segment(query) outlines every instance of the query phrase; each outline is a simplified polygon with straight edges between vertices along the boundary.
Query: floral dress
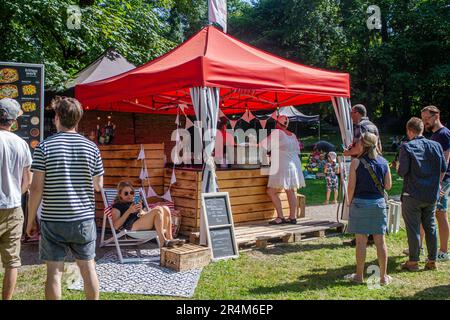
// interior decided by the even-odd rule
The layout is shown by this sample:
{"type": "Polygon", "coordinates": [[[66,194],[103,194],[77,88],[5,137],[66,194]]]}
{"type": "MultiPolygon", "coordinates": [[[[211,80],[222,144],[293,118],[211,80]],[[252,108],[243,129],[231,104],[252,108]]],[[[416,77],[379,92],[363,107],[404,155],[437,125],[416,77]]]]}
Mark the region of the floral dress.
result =
{"type": "Polygon", "coordinates": [[[338,190],[338,178],[337,173],[338,167],[335,161],[331,163],[329,162],[325,164],[324,172],[326,176],[327,190],[338,190]]]}

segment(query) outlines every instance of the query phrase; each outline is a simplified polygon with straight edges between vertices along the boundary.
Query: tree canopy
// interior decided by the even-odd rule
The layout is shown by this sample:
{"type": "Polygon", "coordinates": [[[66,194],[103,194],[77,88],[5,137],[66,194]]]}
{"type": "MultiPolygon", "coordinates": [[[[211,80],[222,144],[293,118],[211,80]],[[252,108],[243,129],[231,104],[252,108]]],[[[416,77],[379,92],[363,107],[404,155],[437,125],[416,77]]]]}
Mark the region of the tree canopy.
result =
{"type": "MultiPolygon", "coordinates": [[[[311,66],[347,72],[351,74],[352,102],[366,104],[372,117],[381,119],[387,125],[392,120],[405,119],[425,105],[433,104],[445,111],[449,109],[450,69],[449,53],[450,7],[446,0],[380,0],[375,3],[380,7],[381,29],[369,29],[366,23],[371,14],[366,11],[373,1],[359,0],[228,0],[229,19],[228,24],[229,33],[257,47],[283,57],[311,66]]],[[[62,88],[66,80],[90,63],[109,47],[113,47],[134,64],[140,65],[161,55],[185,40],[207,24],[207,0],[102,0],[98,1],[40,0],[2,0],[0,4],[0,31],[2,35],[2,49],[0,53],[0,60],[36,63],[44,63],[46,68],[46,87],[62,88]],[[71,5],[78,5],[80,9],[79,28],[69,28],[68,23],[78,14],[71,11],[71,5]]]]}

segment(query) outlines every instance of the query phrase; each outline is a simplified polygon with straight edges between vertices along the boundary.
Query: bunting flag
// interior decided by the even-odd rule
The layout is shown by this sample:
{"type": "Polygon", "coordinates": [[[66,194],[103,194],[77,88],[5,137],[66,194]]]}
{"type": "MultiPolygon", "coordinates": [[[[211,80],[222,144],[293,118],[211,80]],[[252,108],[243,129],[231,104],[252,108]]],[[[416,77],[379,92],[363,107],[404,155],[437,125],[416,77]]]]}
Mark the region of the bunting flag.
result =
{"type": "Polygon", "coordinates": [[[189,107],[185,104],[180,104],[179,107],[183,113],[183,114],[187,115],[185,113],[185,109],[189,107]]]}
{"type": "Polygon", "coordinates": [[[149,183],[147,195],[147,198],[153,197],[157,197],[160,198],[160,196],[156,194],[156,193],[150,184],[151,183],[149,183]]]}
{"type": "Polygon", "coordinates": [[[145,168],[141,168],[141,172],[139,177],[141,180],[145,180],[145,179],[149,178],[149,176],[148,171],[146,165],[145,168]]]}
{"type": "Polygon", "coordinates": [[[243,116],[239,119],[242,120],[248,123],[250,122],[249,112],[248,110],[242,115],[243,116]]]}
{"type": "Polygon", "coordinates": [[[225,119],[230,120],[228,118],[220,108],[219,111],[219,118],[227,118],[225,119]]]}
{"type": "Polygon", "coordinates": [[[249,110],[247,110],[248,116],[248,122],[249,122],[255,118],[254,114],[249,110]]]}
{"type": "Polygon", "coordinates": [[[272,116],[269,116],[275,120],[277,120],[278,116],[277,115],[277,111],[275,111],[270,115],[272,116]]]}
{"type": "Polygon", "coordinates": [[[171,179],[170,183],[171,185],[176,183],[177,180],[176,179],[175,168],[173,168],[172,173],[171,179]]]}
{"type": "Polygon", "coordinates": [[[175,122],[177,125],[178,127],[180,123],[179,115],[178,113],[175,121],[175,122]]]}
{"type": "Polygon", "coordinates": [[[259,120],[260,123],[263,129],[267,128],[266,127],[266,126],[268,119],[264,120],[259,120]]]}
{"type": "Polygon", "coordinates": [[[165,200],[171,202],[173,202],[170,191],[170,186],[167,191],[166,191],[162,197],[165,200]]]}
{"type": "Polygon", "coordinates": [[[143,146],[141,143],[141,149],[138,156],[137,160],[145,160],[145,151],[143,146]]]}
{"type": "Polygon", "coordinates": [[[234,130],[236,124],[238,120],[230,120],[230,124],[233,130],[234,130]]]}
{"type": "Polygon", "coordinates": [[[186,119],[185,129],[188,129],[192,127],[193,125],[194,127],[194,124],[187,116],[186,119]]]}

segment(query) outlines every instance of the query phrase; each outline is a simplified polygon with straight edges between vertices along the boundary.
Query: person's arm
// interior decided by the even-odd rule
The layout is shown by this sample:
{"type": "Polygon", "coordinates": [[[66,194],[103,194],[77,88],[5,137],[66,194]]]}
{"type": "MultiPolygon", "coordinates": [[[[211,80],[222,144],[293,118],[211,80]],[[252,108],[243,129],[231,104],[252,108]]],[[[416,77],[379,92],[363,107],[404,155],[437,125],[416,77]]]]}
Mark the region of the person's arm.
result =
{"type": "Polygon", "coordinates": [[[384,179],[384,186],[385,190],[390,190],[392,187],[392,176],[390,171],[389,164],[387,164],[387,170],[384,179]]]}
{"type": "Polygon", "coordinates": [[[347,190],[348,194],[348,204],[352,204],[351,203],[353,199],[355,190],[356,182],[356,170],[359,165],[359,159],[356,159],[356,158],[351,161],[349,173],[348,186],[347,190]]]}
{"type": "Polygon", "coordinates": [[[103,175],[98,175],[100,176],[94,176],[93,179],[94,188],[96,192],[100,192],[103,187],[103,175]]]}
{"type": "Polygon", "coordinates": [[[442,172],[441,173],[440,181],[443,181],[444,177],[445,177],[448,166],[450,159],[450,150],[446,150],[448,151],[445,151],[443,155],[444,155],[444,161],[445,159],[444,167],[444,171],[442,172]]]}
{"type": "Polygon", "coordinates": [[[30,166],[28,166],[23,168],[22,178],[21,185],[21,190],[22,194],[26,193],[29,189],[31,185],[32,175],[30,168],[30,166]]]}
{"type": "Polygon", "coordinates": [[[410,169],[410,161],[409,154],[406,149],[405,146],[406,145],[402,145],[400,149],[399,156],[399,163],[398,172],[399,176],[403,178],[409,173],[410,169]]]}
{"type": "Polygon", "coordinates": [[[139,212],[142,208],[141,204],[133,204],[135,203],[131,204],[127,211],[121,216],[119,210],[113,207],[111,212],[112,214],[113,225],[116,231],[117,230],[125,223],[125,222],[130,215],[131,214],[135,212],[139,212]]]}
{"type": "Polygon", "coordinates": [[[38,229],[36,221],[37,211],[41,202],[42,198],[45,178],[45,172],[41,171],[34,170],[33,177],[30,189],[30,194],[28,204],[28,217],[27,228],[26,232],[28,236],[33,237],[36,233],[38,229]]]}
{"type": "Polygon", "coordinates": [[[100,192],[103,187],[103,180],[104,170],[102,161],[100,153],[100,152],[97,148],[96,153],[96,162],[94,170],[93,178],[93,182],[95,191],[100,192]]]}

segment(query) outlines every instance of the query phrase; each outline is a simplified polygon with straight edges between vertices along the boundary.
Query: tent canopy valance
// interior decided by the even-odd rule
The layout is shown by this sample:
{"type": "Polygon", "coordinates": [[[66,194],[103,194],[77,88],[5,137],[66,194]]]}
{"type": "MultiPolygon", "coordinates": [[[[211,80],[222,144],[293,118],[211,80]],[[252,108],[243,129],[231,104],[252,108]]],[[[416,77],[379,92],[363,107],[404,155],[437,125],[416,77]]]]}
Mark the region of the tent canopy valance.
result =
{"type": "Polygon", "coordinates": [[[348,74],[317,69],[291,62],[255,48],[236,39],[211,26],[207,26],[187,41],[164,55],[137,68],[110,78],[85,84],[78,84],[75,88],[76,96],[88,110],[98,110],[166,114],[176,114],[179,105],[187,105],[186,113],[194,115],[191,97],[190,88],[197,87],[211,87],[220,88],[220,107],[225,114],[232,114],[255,110],[274,109],[278,107],[331,101],[331,97],[350,98],[350,83],[348,74]]]}

